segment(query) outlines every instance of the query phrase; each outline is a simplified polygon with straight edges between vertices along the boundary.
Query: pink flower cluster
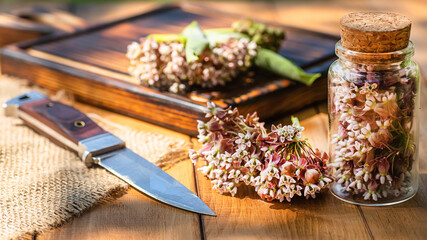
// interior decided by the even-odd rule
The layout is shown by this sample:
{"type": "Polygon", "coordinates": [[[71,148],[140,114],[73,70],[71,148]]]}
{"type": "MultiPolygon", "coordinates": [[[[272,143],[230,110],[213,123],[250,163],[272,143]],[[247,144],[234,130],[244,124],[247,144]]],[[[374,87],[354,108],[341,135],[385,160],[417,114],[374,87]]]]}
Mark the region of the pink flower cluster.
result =
{"type": "Polygon", "coordinates": [[[396,197],[403,195],[411,191],[411,170],[415,155],[413,112],[415,95],[415,78],[406,75],[406,71],[376,72],[368,69],[357,74],[359,76],[337,76],[331,79],[332,85],[331,101],[332,105],[331,142],[331,156],[332,162],[330,166],[334,168],[334,176],[338,184],[340,184],[343,192],[348,192],[354,195],[359,195],[365,200],[371,200],[378,201],[379,198],[396,197]],[[362,73],[367,79],[361,79],[362,73]]]}
{"type": "Polygon", "coordinates": [[[231,37],[228,42],[222,43],[218,43],[211,48],[206,48],[197,61],[186,62],[185,48],[183,42],[158,42],[151,38],[143,38],[140,43],[134,42],[128,46],[127,52],[127,56],[130,60],[131,65],[128,70],[132,76],[139,80],[142,85],[152,87],[163,91],[167,91],[175,93],[184,93],[188,91],[190,86],[197,85],[206,88],[220,85],[224,85],[251,66],[253,58],[256,54],[257,45],[246,38],[236,39],[231,37]]]}
{"type": "Polygon", "coordinates": [[[326,188],[331,181],[329,177],[328,158],[327,154],[318,150],[313,150],[307,142],[301,138],[302,127],[295,121],[293,125],[281,126],[272,126],[269,134],[264,127],[264,123],[260,122],[256,113],[245,117],[240,115],[237,108],[222,109],[209,102],[206,114],[207,122],[199,121],[198,128],[199,133],[198,140],[204,145],[199,151],[190,149],[190,157],[194,164],[200,159],[205,160],[205,166],[198,169],[212,181],[213,189],[217,189],[220,193],[229,192],[233,197],[241,184],[252,186],[261,198],[270,201],[276,199],[280,201],[290,201],[295,195],[315,198],[317,193],[326,188]]]}

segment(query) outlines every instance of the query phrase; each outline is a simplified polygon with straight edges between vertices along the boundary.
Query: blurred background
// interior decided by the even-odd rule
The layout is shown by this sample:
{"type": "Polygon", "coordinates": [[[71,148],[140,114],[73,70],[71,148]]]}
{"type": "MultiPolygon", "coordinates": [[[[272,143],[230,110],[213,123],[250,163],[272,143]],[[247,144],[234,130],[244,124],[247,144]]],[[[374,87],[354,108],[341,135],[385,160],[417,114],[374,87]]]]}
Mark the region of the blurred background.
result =
{"type": "MultiPolygon", "coordinates": [[[[420,65],[422,70],[427,68],[427,42],[425,39],[427,35],[427,0],[310,0],[259,1],[258,1],[249,0],[245,1],[179,1],[184,4],[195,4],[228,12],[233,12],[261,19],[304,28],[339,35],[339,18],[349,12],[360,11],[388,11],[401,13],[411,18],[413,22],[411,38],[415,45],[416,50],[415,59],[420,65]]],[[[174,1],[131,1],[109,0],[50,0],[40,1],[18,0],[0,0],[0,12],[8,14],[26,11],[37,6],[54,10],[59,10],[68,12],[82,19],[88,24],[93,24],[112,20],[122,18],[143,12],[161,4],[169,3],[174,1]]]]}

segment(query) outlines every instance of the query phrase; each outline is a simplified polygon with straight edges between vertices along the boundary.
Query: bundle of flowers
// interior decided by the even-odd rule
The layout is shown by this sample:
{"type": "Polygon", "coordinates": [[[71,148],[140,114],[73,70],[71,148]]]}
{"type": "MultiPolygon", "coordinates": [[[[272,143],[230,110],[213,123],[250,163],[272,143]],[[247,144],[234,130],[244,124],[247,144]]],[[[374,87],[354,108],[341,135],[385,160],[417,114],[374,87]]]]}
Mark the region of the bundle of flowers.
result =
{"type": "Polygon", "coordinates": [[[131,64],[129,71],[132,76],[139,80],[142,85],[175,93],[186,93],[194,86],[208,88],[220,85],[224,85],[253,66],[260,67],[277,74],[310,85],[318,78],[321,74],[308,74],[288,60],[279,55],[271,49],[277,50],[285,36],[283,30],[248,21],[235,22],[234,28],[210,29],[203,32],[197,22],[193,22],[185,28],[181,34],[153,34],[141,39],[140,42],[133,42],[128,46],[127,55],[131,64]]]}
{"type": "Polygon", "coordinates": [[[340,74],[331,79],[333,96],[331,96],[332,112],[338,132],[332,136],[331,149],[333,162],[329,165],[335,169],[335,177],[343,192],[347,192],[364,199],[377,201],[381,198],[396,197],[403,195],[411,191],[411,174],[412,166],[416,156],[415,136],[414,132],[416,127],[414,115],[417,79],[414,74],[404,69],[398,70],[386,70],[375,71],[362,65],[349,75],[340,74]]]}
{"type": "Polygon", "coordinates": [[[238,108],[220,109],[212,103],[208,103],[206,117],[208,121],[199,121],[198,128],[199,134],[198,139],[204,146],[199,150],[190,150],[190,157],[194,164],[200,159],[205,160],[205,166],[198,169],[210,179],[213,185],[213,189],[217,189],[220,193],[229,192],[233,197],[237,192],[238,188],[243,184],[253,186],[260,197],[268,201],[276,199],[280,201],[290,201],[295,195],[315,198],[317,193],[328,186],[331,181],[329,177],[328,154],[317,149],[313,150],[307,140],[301,137],[302,128],[296,118],[293,118],[293,125],[279,126],[272,126],[269,133],[255,113],[245,117],[239,114],[238,108]]]}
{"type": "Polygon", "coordinates": [[[133,42],[128,48],[128,57],[131,61],[130,74],[141,81],[142,85],[149,86],[161,90],[176,93],[184,93],[188,91],[189,86],[196,85],[207,88],[225,84],[250,67],[253,58],[256,54],[255,50],[257,45],[245,38],[240,39],[230,38],[227,42],[215,44],[213,47],[205,49],[200,55],[198,59],[190,62],[186,62],[186,57],[185,44],[177,41],[169,42],[159,42],[152,38],[143,38],[140,43],[133,42]]]}

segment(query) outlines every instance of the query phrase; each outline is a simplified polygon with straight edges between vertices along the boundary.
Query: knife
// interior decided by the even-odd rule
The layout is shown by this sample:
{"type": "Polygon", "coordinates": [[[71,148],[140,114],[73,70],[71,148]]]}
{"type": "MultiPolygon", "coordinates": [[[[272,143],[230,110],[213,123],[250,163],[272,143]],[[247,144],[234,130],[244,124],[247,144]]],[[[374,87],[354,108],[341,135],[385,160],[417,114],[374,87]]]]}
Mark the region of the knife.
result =
{"type": "Polygon", "coordinates": [[[107,132],[81,112],[73,107],[57,102],[53,101],[46,96],[36,91],[31,91],[11,99],[3,104],[6,116],[17,117],[21,118],[27,125],[59,145],[77,153],[79,156],[88,167],[99,165],[126,182],[136,189],[154,199],[166,204],[185,210],[201,214],[217,216],[204,202],[182,184],[162,170],[150,162],[135,153],[126,147],[124,142],[112,134],[107,132]]]}

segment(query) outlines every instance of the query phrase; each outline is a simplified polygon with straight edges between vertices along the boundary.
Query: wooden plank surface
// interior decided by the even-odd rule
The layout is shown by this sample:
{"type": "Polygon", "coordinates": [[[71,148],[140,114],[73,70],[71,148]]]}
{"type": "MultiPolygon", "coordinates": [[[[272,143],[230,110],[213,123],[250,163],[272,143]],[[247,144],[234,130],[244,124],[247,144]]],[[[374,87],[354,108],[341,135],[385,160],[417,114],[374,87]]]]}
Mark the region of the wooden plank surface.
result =
{"type": "MultiPolygon", "coordinates": [[[[414,198],[405,203],[396,206],[379,208],[367,207],[359,207],[344,203],[336,199],[329,193],[324,193],[319,199],[307,201],[300,199],[292,203],[270,203],[260,200],[253,190],[247,189],[234,198],[211,191],[210,182],[197,172],[197,182],[202,199],[217,213],[218,217],[202,217],[202,228],[200,228],[199,216],[161,205],[133,191],[114,202],[98,206],[61,228],[37,236],[37,239],[189,239],[245,239],[250,238],[269,239],[424,239],[427,234],[427,152],[427,113],[425,107],[427,103],[427,83],[422,79],[422,110],[420,114],[420,168],[421,174],[419,192],[414,198]]],[[[384,9],[393,9],[402,5],[396,1],[380,1],[374,3],[354,0],[350,3],[336,2],[332,6],[321,2],[279,2],[269,3],[263,2],[249,3],[202,3],[210,6],[233,12],[250,12],[256,17],[288,23],[298,26],[335,33],[337,29],[336,22],[345,13],[356,10],[381,10],[379,3],[383,3],[384,9]]],[[[312,144],[325,150],[327,142],[327,119],[325,113],[327,109],[325,103],[307,108],[297,114],[303,120],[302,124],[306,129],[304,134],[311,139],[312,144]]],[[[188,140],[187,136],[133,119],[84,105],[78,104],[78,108],[87,113],[94,112],[117,123],[146,131],[154,131],[188,140]]],[[[194,190],[194,180],[189,160],[169,169],[169,173],[194,190]]],[[[414,14],[416,8],[422,10],[420,1],[412,0],[398,11],[413,17],[415,23],[425,21],[425,15],[414,14]]],[[[420,60],[421,65],[427,67],[427,52],[417,48],[416,59],[420,60]]],[[[427,31],[427,26],[412,29],[415,39],[427,31]]],[[[274,122],[289,122],[287,117],[274,122]]]]}
{"type": "MultiPolygon", "coordinates": [[[[107,240],[124,239],[130,240],[135,239],[201,239],[201,234],[198,215],[173,208],[165,205],[146,197],[132,188],[126,195],[117,200],[107,204],[103,204],[95,207],[88,213],[84,214],[62,227],[44,234],[37,237],[37,239],[47,239],[51,240],[62,239],[103,239],[107,240]]],[[[186,161],[178,164],[173,168],[167,171],[169,174],[194,191],[193,169],[190,162],[186,161]]]]}
{"type": "Polygon", "coordinates": [[[372,235],[377,239],[426,239],[427,235],[426,225],[427,226],[427,173],[421,173],[419,181],[419,189],[417,194],[411,199],[401,204],[388,207],[360,207],[363,213],[372,235]]]}

